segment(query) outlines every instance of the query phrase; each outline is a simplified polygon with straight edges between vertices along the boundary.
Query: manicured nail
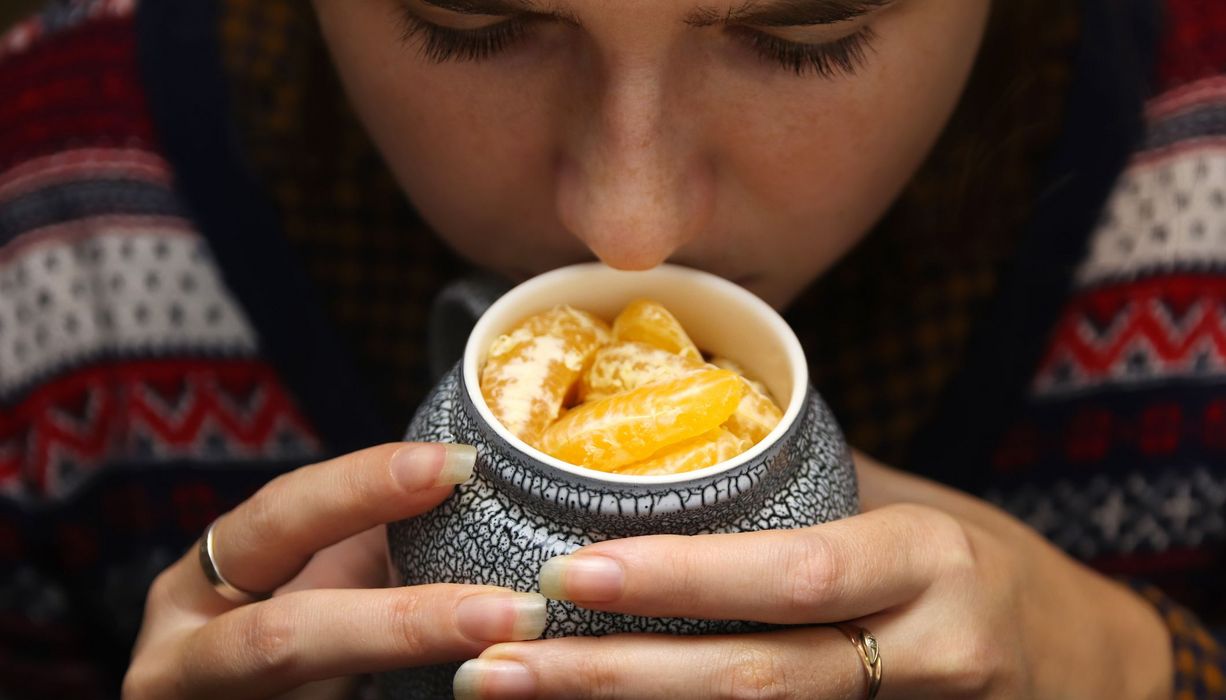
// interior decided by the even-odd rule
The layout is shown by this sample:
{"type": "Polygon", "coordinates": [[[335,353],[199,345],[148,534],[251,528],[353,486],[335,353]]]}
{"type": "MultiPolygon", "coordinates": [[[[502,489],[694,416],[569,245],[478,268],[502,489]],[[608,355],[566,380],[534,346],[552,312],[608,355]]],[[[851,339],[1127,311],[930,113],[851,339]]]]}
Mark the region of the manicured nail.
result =
{"type": "Polygon", "coordinates": [[[456,612],[457,625],[462,633],[473,639],[496,642],[529,640],[538,638],[543,633],[547,619],[545,597],[535,593],[498,592],[500,593],[476,594],[460,600],[456,612]]]}
{"type": "Polygon", "coordinates": [[[603,556],[589,555],[567,555],[555,557],[545,562],[540,571],[539,580],[540,591],[546,598],[582,602],[610,602],[618,599],[621,595],[624,579],[624,571],[617,561],[603,556]]]}
{"type": "Polygon", "coordinates": [[[533,698],[536,693],[536,682],[530,671],[523,665],[517,662],[505,660],[474,659],[464,663],[455,674],[453,682],[453,694],[457,700],[476,700],[492,698],[498,698],[502,700],[513,700],[533,698]]]}
{"type": "Polygon", "coordinates": [[[396,451],[391,458],[389,467],[394,478],[407,491],[418,491],[433,487],[463,483],[472,475],[476,457],[476,449],[470,445],[452,444],[416,444],[405,446],[396,451]]]}

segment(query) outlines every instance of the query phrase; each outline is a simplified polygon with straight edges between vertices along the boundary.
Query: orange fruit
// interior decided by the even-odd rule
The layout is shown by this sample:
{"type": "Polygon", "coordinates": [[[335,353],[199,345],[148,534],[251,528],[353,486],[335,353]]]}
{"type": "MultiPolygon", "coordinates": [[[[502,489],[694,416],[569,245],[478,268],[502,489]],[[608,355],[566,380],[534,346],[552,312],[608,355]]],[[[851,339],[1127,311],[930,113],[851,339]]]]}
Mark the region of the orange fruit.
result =
{"type": "Polygon", "coordinates": [[[733,415],[722,425],[736,436],[747,440],[746,449],[756,444],[774,429],[782,417],[782,411],[771,399],[759,392],[752,381],[742,378],[745,387],[744,395],[733,415]]]}
{"type": "Polygon", "coordinates": [[[578,393],[579,401],[599,400],[620,392],[634,389],[653,382],[676,378],[702,369],[703,365],[697,361],[653,346],[638,342],[616,342],[599,349],[595,354],[590,367],[581,379],[578,393]]]}
{"type": "Polygon", "coordinates": [[[616,473],[634,475],[666,475],[701,469],[731,458],[743,452],[749,446],[746,441],[723,428],[718,428],[695,437],[664,448],[645,460],[632,463],[617,469],[616,473]]]}
{"type": "Polygon", "coordinates": [[[723,426],[735,435],[749,441],[746,450],[755,445],[773,430],[783,417],[783,413],[775,401],[771,400],[770,393],[762,382],[749,379],[741,365],[728,358],[717,357],[710,360],[713,366],[739,374],[745,382],[745,395],[737,409],[723,426]]]}
{"type": "Polygon", "coordinates": [[[592,314],[563,305],[525,319],[491,344],[487,361],[481,372],[480,387],[489,408],[510,432],[531,444],[558,417],[565,401],[598,348],[611,340],[611,333],[607,324],[592,314]]]}
{"type": "Polygon", "coordinates": [[[763,396],[768,398],[772,396],[769,391],[763,383],[752,378],[749,375],[742,365],[731,359],[722,357],[715,357],[710,360],[710,364],[716,367],[731,371],[745,378],[749,384],[763,396]]]}
{"type": "Polygon", "coordinates": [[[711,365],[734,372],[741,376],[745,382],[745,394],[733,415],[723,426],[735,435],[748,441],[747,449],[758,442],[772,431],[782,417],[782,410],[770,397],[769,392],[763,384],[746,376],[743,368],[736,362],[726,358],[712,358],[711,365]]]}
{"type": "Polygon", "coordinates": [[[641,342],[698,361],[702,360],[701,354],[678,321],[662,304],[651,300],[639,299],[630,304],[614,319],[613,330],[615,338],[620,341],[632,341],[641,342]]]}
{"type": "Polygon", "coordinates": [[[732,415],[743,395],[744,384],[739,376],[724,370],[714,369],[700,371],[678,379],[657,382],[575,407],[543,432],[536,446],[545,452],[573,464],[608,471],[647,458],[665,447],[715,429],[732,415]]]}

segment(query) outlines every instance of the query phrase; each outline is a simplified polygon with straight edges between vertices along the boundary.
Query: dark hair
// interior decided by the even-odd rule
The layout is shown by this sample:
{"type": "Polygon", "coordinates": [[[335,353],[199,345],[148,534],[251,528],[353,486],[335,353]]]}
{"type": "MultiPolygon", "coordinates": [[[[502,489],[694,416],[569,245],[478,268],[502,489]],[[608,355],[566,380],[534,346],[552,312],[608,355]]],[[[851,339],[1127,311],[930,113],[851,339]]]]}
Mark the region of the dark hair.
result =
{"type": "Polygon", "coordinates": [[[883,225],[904,227],[921,242],[954,243],[948,237],[956,236],[958,246],[974,256],[982,253],[973,249],[983,245],[1009,247],[1029,213],[1035,195],[1036,175],[1060,130],[1071,57],[1078,34],[1078,13],[1072,0],[994,0],[980,55],[959,105],[930,156],[883,225]]]}
{"type": "Polygon", "coordinates": [[[840,419],[852,443],[894,465],[907,466],[910,439],[929,417],[953,371],[961,364],[974,320],[980,316],[995,290],[999,272],[1013,254],[1038,194],[1040,172],[1060,131],[1070,76],[1069,68],[1079,32],[1079,13],[1073,0],[994,0],[981,52],[958,107],[925,163],[874,231],[799,299],[789,315],[806,347],[815,382],[840,419]]]}

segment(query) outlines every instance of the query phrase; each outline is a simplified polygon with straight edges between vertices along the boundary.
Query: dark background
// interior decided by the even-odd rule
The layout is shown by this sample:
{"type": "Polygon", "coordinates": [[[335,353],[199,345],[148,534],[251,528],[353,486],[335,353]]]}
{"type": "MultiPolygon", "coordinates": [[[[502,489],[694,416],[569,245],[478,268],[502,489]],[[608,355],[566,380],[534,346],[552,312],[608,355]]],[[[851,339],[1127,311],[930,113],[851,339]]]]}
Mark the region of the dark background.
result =
{"type": "Polygon", "coordinates": [[[3,0],[0,4],[0,30],[6,29],[13,24],[19,19],[34,12],[39,6],[43,4],[43,0],[3,0]]]}

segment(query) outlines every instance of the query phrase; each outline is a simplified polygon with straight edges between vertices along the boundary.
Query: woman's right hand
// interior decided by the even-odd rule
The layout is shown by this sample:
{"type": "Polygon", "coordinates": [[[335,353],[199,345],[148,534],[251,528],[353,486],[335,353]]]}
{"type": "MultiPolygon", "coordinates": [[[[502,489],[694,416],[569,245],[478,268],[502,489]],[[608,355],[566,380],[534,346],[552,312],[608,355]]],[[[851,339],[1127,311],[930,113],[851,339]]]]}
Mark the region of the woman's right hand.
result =
{"type": "MultiPolygon", "coordinates": [[[[474,451],[468,446],[409,443],[379,446],[285,473],[218,520],[214,529],[214,558],[218,570],[235,586],[248,591],[276,591],[268,600],[238,606],[221,596],[206,579],[195,547],[157,577],[148,593],[143,624],[123,686],[124,699],[150,698],[261,698],[281,694],[325,679],[472,658],[494,643],[539,637],[545,622],[545,598],[495,587],[442,584],[391,588],[384,524],[426,512],[446,499],[472,472],[474,451]]],[[[311,696],[342,686],[315,684],[311,696]]]]}

